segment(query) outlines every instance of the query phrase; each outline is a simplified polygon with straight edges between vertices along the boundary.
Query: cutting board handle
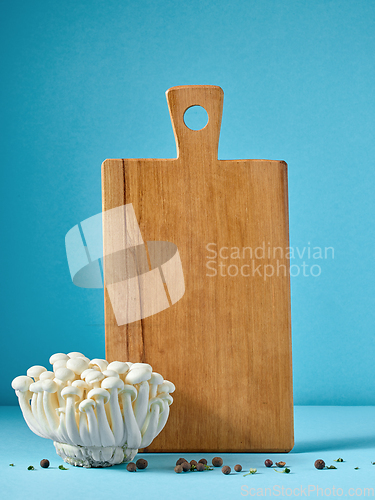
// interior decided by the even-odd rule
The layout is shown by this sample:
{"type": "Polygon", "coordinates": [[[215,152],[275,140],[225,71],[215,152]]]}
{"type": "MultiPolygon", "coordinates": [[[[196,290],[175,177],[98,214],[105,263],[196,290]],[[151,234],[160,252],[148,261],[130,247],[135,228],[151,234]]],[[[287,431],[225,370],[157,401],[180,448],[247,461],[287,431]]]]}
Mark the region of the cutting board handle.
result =
{"type": "Polygon", "coordinates": [[[197,85],[195,86],[179,86],[170,88],[166,93],[167,100],[176,142],[177,152],[177,158],[185,158],[189,156],[189,152],[194,151],[195,155],[202,153],[202,160],[206,157],[210,160],[218,158],[218,148],[222,115],[224,92],[219,86],[197,85]],[[184,114],[187,109],[196,105],[203,107],[206,111],[208,115],[208,123],[202,130],[192,130],[185,125],[184,120],[184,114]]]}

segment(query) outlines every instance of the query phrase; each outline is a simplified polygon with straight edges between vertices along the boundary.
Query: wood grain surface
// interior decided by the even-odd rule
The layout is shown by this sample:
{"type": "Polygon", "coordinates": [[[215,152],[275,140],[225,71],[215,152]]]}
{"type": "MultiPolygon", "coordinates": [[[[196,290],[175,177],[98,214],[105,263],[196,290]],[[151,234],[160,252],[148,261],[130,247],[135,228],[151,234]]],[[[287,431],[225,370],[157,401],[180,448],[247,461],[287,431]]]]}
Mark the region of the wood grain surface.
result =
{"type": "MultiPolygon", "coordinates": [[[[223,101],[223,89],[215,86],[172,87],[166,94],[177,145],[177,159],[108,159],[102,165],[103,211],[132,203],[144,241],[168,241],[176,244],[181,258],[185,283],[185,293],[181,300],[159,313],[123,326],[117,325],[108,293],[105,288],[106,354],[108,360],[146,362],[176,386],[168,424],[146,451],[193,452],[289,452],[293,446],[293,411],[289,261],[285,250],[289,247],[288,219],[287,166],[284,161],[256,160],[217,160],[223,101]],[[207,126],[199,131],[190,130],[183,122],[184,111],[195,104],[206,108],[209,119],[207,126]],[[207,247],[222,253],[214,260],[207,247]]],[[[103,225],[104,240],[110,237],[110,227],[103,225]]]]}

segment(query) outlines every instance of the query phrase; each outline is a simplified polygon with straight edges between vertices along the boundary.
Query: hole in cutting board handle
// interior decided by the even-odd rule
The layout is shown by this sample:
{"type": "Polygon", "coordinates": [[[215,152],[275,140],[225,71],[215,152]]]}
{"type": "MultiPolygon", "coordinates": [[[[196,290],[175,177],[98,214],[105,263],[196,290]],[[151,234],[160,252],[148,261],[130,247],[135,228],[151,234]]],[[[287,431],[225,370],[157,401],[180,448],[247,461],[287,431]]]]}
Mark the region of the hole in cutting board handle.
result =
{"type": "Polygon", "coordinates": [[[202,130],[207,125],[208,121],[208,115],[206,110],[201,106],[197,105],[193,105],[185,110],[184,115],[184,122],[187,128],[195,131],[202,130]]]}

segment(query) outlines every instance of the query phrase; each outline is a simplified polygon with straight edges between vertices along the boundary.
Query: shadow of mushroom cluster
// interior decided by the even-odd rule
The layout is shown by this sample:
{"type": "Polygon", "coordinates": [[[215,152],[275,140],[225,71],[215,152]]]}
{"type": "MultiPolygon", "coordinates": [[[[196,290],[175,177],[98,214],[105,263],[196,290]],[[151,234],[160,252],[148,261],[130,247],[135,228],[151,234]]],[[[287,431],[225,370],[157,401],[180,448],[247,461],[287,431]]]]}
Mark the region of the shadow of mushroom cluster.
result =
{"type": "Polygon", "coordinates": [[[139,449],[149,446],[153,440],[163,430],[169,415],[169,407],[173,401],[171,394],[175,389],[174,384],[163,379],[161,375],[153,371],[149,364],[114,361],[110,363],[102,359],[89,359],[79,352],[74,352],[67,354],[59,353],[52,355],[49,361],[53,367],[53,371],[48,371],[44,366],[33,366],[27,370],[27,376],[16,377],[12,382],[12,386],[16,393],[25,420],[30,429],[39,436],[53,440],[57,453],[67,462],[73,465],[88,467],[104,467],[132,460],[139,449]]]}

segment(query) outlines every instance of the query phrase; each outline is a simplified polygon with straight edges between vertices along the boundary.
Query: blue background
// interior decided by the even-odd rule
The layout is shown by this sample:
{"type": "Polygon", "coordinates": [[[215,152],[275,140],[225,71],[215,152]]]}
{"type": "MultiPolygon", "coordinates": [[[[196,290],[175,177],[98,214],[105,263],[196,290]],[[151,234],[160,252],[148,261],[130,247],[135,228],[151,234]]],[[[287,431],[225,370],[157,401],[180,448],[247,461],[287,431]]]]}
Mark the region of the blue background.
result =
{"type": "Polygon", "coordinates": [[[9,382],[32,364],[45,364],[53,352],[83,351],[88,357],[105,357],[103,291],[77,288],[72,284],[65,255],[64,236],[73,225],[101,211],[100,165],[105,158],[175,157],[175,145],[164,93],[171,86],[190,84],[219,84],[226,94],[219,152],[219,159],[250,158],[283,159],[289,164],[290,238],[293,247],[335,247],[334,258],[318,262],[323,270],[319,277],[294,277],[292,281],[293,348],[295,404],[311,405],[375,405],[373,368],[374,352],[374,159],[375,3],[367,1],[303,1],[299,0],[191,1],[22,1],[2,2],[1,44],[3,48],[1,112],[2,172],[1,194],[2,212],[2,351],[1,404],[17,404],[9,382]]]}

